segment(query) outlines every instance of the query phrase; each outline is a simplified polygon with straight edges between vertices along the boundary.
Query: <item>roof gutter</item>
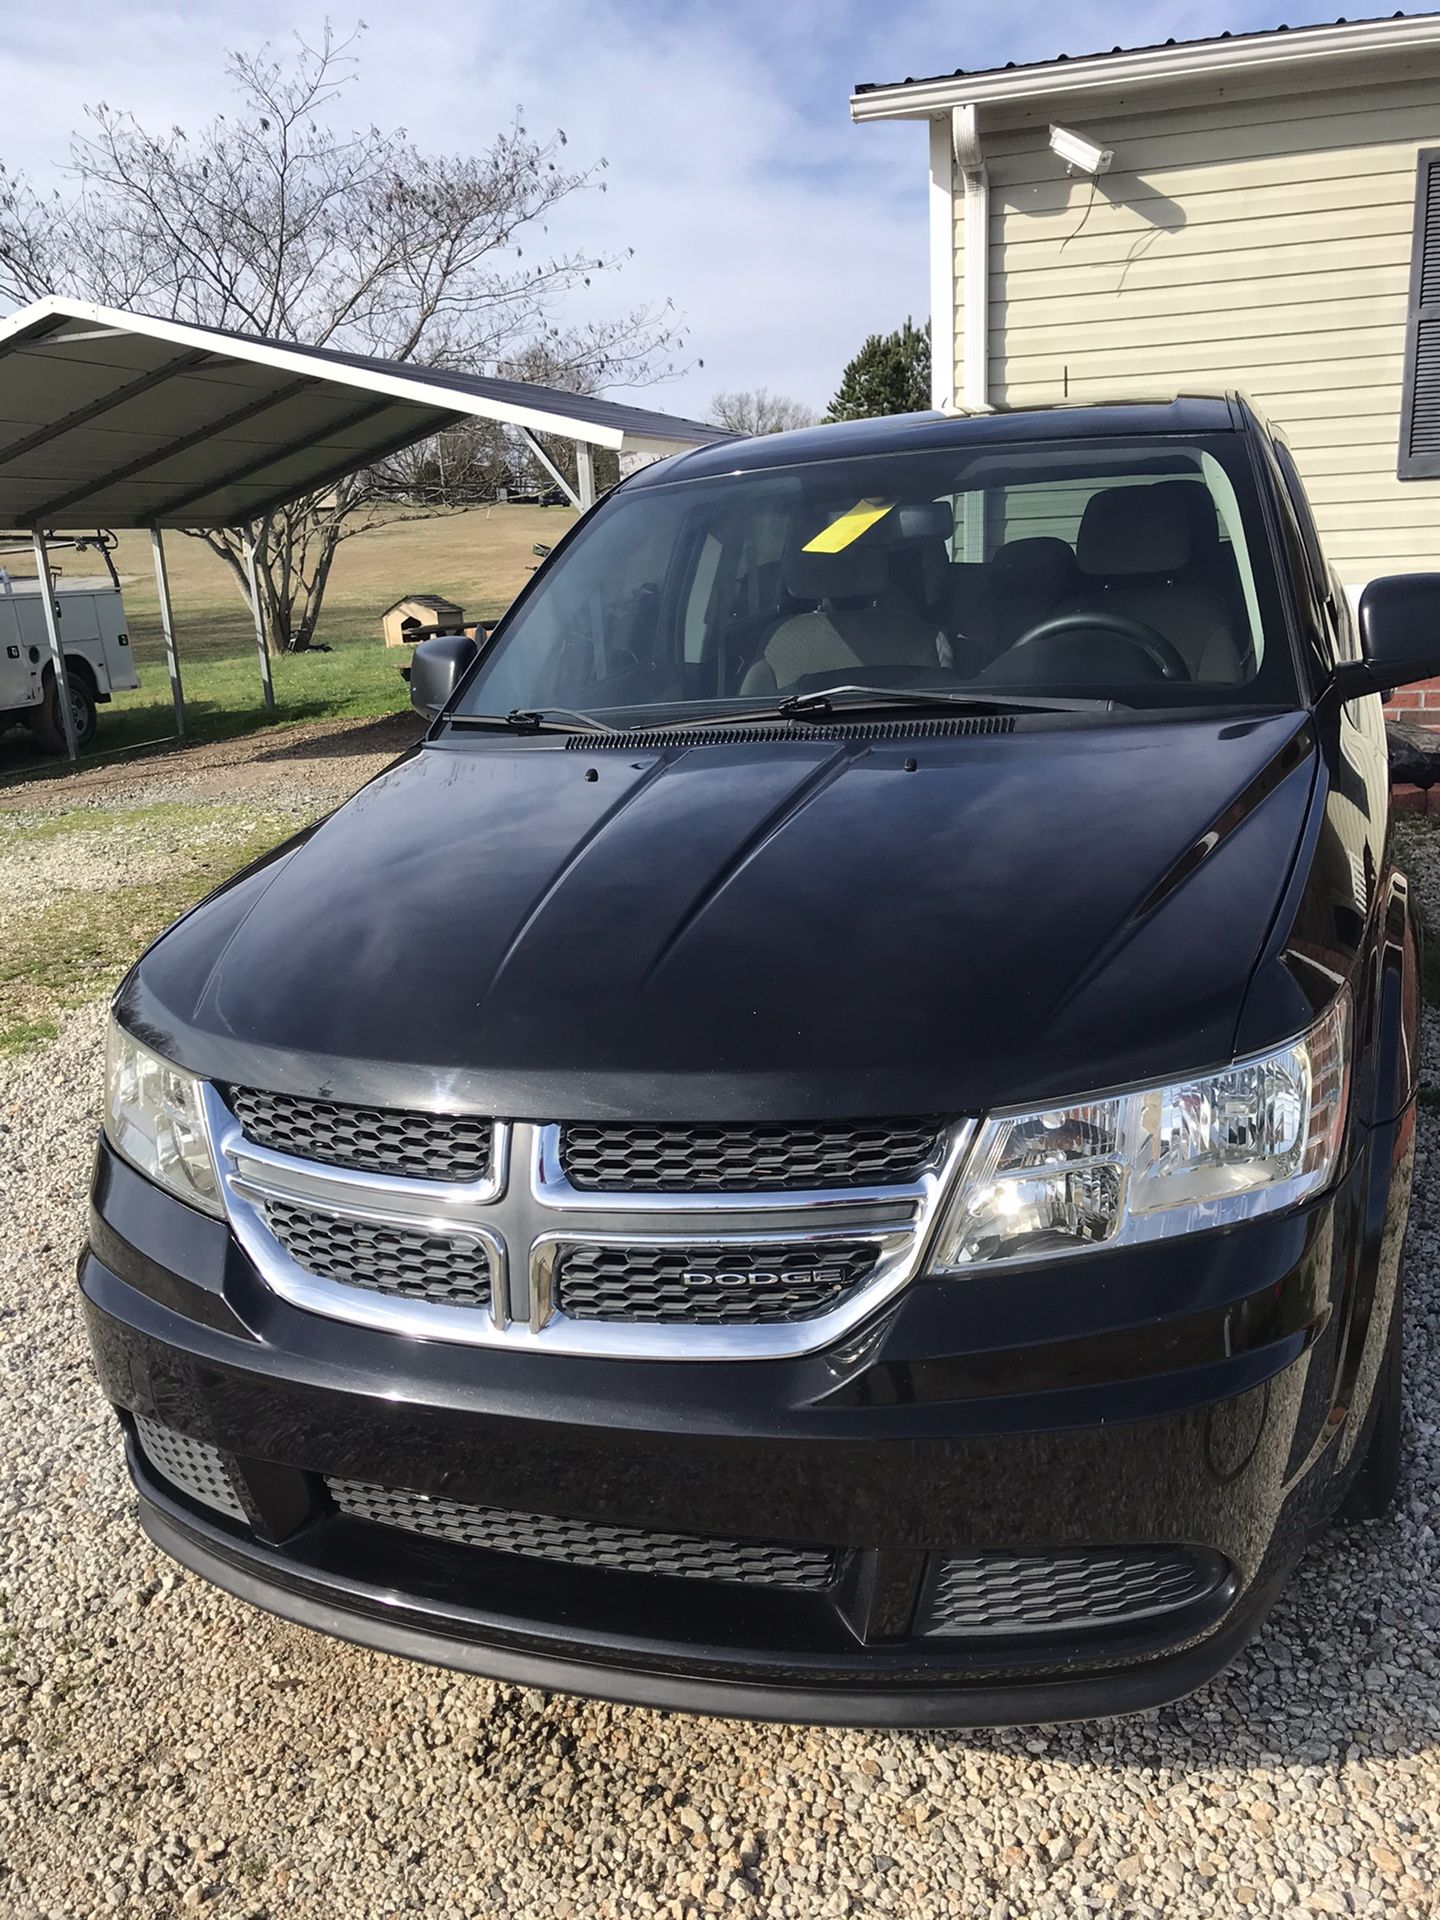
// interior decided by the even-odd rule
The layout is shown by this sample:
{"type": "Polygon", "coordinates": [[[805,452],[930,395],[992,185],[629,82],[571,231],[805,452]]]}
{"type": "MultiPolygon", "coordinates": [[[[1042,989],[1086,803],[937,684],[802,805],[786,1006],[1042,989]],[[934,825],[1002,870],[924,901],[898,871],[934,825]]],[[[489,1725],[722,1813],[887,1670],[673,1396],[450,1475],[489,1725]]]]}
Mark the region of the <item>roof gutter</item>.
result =
{"type": "Polygon", "coordinates": [[[1327,61],[1440,47],[1440,17],[1426,16],[1272,32],[1249,37],[1210,40],[1149,49],[875,87],[851,95],[850,113],[854,122],[930,117],[960,105],[1018,104],[1080,92],[1096,93],[1190,80],[1216,80],[1273,69],[1278,73],[1327,61]]]}

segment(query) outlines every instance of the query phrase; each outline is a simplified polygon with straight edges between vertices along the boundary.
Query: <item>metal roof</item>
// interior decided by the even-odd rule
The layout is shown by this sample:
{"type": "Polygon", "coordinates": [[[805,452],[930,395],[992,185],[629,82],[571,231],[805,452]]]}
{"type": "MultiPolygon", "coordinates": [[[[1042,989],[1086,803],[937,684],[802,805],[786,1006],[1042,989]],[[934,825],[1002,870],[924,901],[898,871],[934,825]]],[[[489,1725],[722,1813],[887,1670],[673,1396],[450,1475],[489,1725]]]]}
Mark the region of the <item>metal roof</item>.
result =
{"type": "Polygon", "coordinates": [[[713,426],[611,401],[518,382],[434,369],[233,333],[52,296],[0,321],[0,526],[232,526],[247,523],[280,504],[465,420],[486,419],[621,452],[660,456],[733,436],[713,426]]]}
{"type": "Polygon", "coordinates": [[[1068,68],[1071,85],[1076,81],[1075,69],[1092,69],[1113,61],[1144,62],[1159,74],[1169,62],[1200,52],[1233,50],[1237,63],[1249,58],[1282,59],[1323,53],[1364,51],[1367,40],[1389,41],[1395,23],[1414,23],[1416,37],[1430,37],[1424,25],[1440,18],[1433,10],[1421,13],[1397,11],[1391,14],[1289,27],[1283,23],[1271,28],[1183,40],[1173,39],[1131,47],[1119,46],[1082,55],[1061,54],[1028,62],[1009,61],[1000,66],[968,70],[960,66],[948,73],[888,82],[861,82],[855,86],[853,99],[913,89],[937,89],[957,82],[986,84],[986,92],[994,90],[1011,75],[1018,89],[1030,81],[1058,79],[1068,68]]]}

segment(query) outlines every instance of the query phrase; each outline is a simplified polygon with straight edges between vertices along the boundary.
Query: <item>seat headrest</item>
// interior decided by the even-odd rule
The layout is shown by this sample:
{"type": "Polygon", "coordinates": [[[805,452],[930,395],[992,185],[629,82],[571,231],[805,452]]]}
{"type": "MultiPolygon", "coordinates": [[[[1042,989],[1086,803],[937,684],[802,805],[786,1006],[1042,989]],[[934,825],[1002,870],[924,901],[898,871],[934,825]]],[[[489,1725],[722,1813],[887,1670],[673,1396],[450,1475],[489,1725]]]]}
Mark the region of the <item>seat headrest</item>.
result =
{"type": "Polygon", "coordinates": [[[1008,541],[996,548],[990,564],[992,572],[998,583],[1006,587],[1032,587],[1036,593],[1060,595],[1073,588],[1078,576],[1075,553],[1067,542],[1055,536],[1029,536],[1008,541]]]}
{"type": "Polygon", "coordinates": [[[1191,544],[1191,559],[1211,552],[1219,545],[1220,535],[1218,514],[1214,497],[1204,482],[1198,479],[1184,479],[1159,483],[1157,489],[1180,501],[1185,511],[1191,544]]]}
{"type": "Polygon", "coordinates": [[[1175,572],[1186,565],[1191,553],[1190,523],[1185,503],[1169,484],[1141,484],[1107,488],[1092,495],[1083,512],[1076,544],[1076,557],[1082,574],[1092,576],[1155,575],[1175,572]]]}
{"type": "Polygon", "coordinates": [[[811,552],[796,548],[787,556],[784,567],[784,584],[790,595],[801,601],[872,599],[888,584],[887,550],[879,546],[857,543],[833,553],[811,552]]]}

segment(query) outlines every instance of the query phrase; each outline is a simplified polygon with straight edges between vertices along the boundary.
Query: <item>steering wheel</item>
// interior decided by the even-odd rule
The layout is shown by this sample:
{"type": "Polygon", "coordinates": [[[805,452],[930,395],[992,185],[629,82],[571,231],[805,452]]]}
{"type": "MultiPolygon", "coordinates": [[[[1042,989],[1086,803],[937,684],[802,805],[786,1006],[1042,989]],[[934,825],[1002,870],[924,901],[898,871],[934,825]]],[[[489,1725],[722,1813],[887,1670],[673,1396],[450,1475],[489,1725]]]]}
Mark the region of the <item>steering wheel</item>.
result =
{"type": "Polygon", "coordinates": [[[1188,680],[1190,676],[1185,660],[1172,643],[1156,630],[1140,621],[1116,612],[1097,610],[1095,612],[1077,611],[1047,618],[1028,630],[1005,651],[1014,653],[1043,641],[1101,628],[1145,655],[1166,680],[1188,680]]]}

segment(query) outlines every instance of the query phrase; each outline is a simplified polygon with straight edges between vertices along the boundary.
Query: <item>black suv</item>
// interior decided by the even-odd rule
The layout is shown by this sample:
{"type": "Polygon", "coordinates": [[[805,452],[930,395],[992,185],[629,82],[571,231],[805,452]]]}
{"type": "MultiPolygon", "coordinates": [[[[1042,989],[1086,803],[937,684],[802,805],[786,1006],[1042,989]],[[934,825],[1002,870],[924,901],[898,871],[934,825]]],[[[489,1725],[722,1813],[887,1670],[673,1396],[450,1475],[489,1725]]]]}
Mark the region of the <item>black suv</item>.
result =
{"type": "Polygon", "coordinates": [[[418,648],[411,688],[433,722],[423,743],[330,817],[224,886],[154,944],[117,994],[82,1293],[151,1538],[207,1579],[285,1616],[364,1643],[516,1681],[662,1705],[821,1722],[968,1723],[1071,1717],[1150,1706],[1205,1681],[1252,1636],[1305,1542],[1334,1517],[1382,1513],[1397,1482],[1401,1410],[1400,1255],[1412,1165],[1418,999],[1415,915],[1391,852],[1381,690],[1440,661],[1440,576],[1376,580],[1352,612],[1323,560],[1289,452],[1239,399],[964,418],[920,416],[723,444],[658,464],[623,484],[569,532],[483,649],[456,637],[418,648]]]}

